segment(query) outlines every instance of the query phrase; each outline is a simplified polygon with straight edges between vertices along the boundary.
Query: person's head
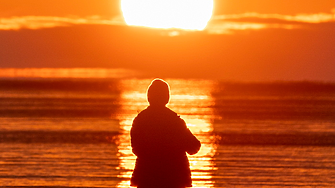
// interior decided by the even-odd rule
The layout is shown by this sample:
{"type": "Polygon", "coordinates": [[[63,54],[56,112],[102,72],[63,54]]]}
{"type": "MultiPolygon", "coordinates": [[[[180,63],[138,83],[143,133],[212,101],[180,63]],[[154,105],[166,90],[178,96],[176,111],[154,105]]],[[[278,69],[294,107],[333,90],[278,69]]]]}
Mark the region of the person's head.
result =
{"type": "Polygon", "coordinates": [[[148,101],[151,106],[164,106],[169,102],[170,94],[170,89],[168,83],[161,79],[154,79],[148,88],[147,93],[148,101]]]}

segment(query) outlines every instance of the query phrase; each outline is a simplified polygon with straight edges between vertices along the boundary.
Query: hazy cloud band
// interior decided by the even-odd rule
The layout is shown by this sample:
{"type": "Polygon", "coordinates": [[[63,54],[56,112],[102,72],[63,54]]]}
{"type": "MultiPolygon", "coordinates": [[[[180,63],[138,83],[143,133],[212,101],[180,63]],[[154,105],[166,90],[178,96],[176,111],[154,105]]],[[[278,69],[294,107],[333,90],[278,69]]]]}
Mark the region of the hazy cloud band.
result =
{"type": "Polygon", "coordinates": [[[117,17],[113,19],[107,20],[109,19],[102,19],[98,16],[93,16],[84,18],[66,17],[60,17],[40,16],[27,16],[23,17],[3,18],[0,18],[0,30],[9,30],[32,29],[36,29],[49,28],[65,26],[76,25],[92,24],[101,25],[124,25],[124,21],[121,17],[117,17]]]}
{"type": "MultiPolygon", "coordinates": [[[[212,34],[230,34],[235,31],[246,30],[257,30],[271,28],[293,29],[300,28],[302,24],[313,24],[329,22],[335,22],[335,12],[333,9],[333,13],[306,14],[292,15],[270,14],[249,13],[226,15],[214,15],[205,30],[212,34]]],[[[98,25],[125,25],[124,19],[120,16],[110,19],[103,19],[98,16],[94,16],[82,18],[74,17],[59,17],[37,16],[26,16],[24,17],[0,18],[0,30],[9,30],[32,29],[38,29],[77,25],[93,24],[98,25]]]]}

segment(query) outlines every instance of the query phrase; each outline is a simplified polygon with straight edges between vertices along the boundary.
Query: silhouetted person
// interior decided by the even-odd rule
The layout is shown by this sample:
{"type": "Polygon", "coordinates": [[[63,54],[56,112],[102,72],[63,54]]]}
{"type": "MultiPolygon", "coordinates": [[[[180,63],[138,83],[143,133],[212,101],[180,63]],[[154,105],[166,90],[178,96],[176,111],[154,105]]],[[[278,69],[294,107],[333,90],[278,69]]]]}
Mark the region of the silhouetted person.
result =
{"type": "Polygon", "coordinates": [[[140,188],[177,188],[192,187],[191,173],[186,152],[191,155],[197,153],[199,150],[201,145],[199,141],[190,131],[187,127],[185,122],[174,112],[165,106],[169,101],[169,86],[165,81],[158,79],[152,80],[152,82],[147,91],[148,101],[150,105],[135,118],[131,129],[131,143],[133,153],[137,156],[135,168],[131,180],[131,185],[140,188]]]}

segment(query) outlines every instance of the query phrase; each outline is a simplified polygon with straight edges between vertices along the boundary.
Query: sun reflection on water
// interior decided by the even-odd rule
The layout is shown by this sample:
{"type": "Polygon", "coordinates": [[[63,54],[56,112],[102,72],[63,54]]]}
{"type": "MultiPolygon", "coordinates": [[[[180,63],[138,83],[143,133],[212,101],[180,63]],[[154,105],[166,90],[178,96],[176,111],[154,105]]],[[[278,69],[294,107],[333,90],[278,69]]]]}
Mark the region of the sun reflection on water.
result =
{"type": "MultiPolygon", "coordinates": [[[[214,137],[210,136],[213,130],[213,126],[211,122],[213,117],[213,113],[210,107],[213,103],[213,100],[210,94],[214,83],[210,81],[192,81],[166,80],[169,84],[171,89],[171,98],[168,107],[178,113],[186,122],[188,127],[197,137],[201,141],[202,145],[201,149],[197,154],[188,156],[192,173],[193,187],[196,188],[212,187],[214,183],[212,180],[212,172],[215,168],[212,159],[216,151],[216,147],[214,143],[214,137]]],[[[135,165],[136,156],[132,152],[130,142],[129,132],[131,128],[132,122],[136,115],[148,105],[146,98],[146,90],[151,81],[152,80],[124,80],[121,85],[122,89],[121,102],[122,106],[119,115],[120,125],[122,132],[118,139],[118,148],[120,163],[119,168],[121,172],[118,177],[119,178],[124,180],[119,183],[117,187],[130,187],[130,178],[135,165]]]]}

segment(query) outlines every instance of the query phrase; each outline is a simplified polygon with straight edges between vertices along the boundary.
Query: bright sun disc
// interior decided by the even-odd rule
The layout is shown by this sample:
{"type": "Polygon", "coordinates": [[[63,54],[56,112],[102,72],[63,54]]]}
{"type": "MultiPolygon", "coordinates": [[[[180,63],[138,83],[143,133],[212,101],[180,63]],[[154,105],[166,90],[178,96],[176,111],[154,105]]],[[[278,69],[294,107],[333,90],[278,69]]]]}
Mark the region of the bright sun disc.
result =
{"type": "Polygon", "coordinates": [[[173,28],[189,30],[203,30],[206,26],[212,15],[213,7],[213,0],[121,0],[121,7],[125,21],[127,25],[148,27],[168,29],[173,28]]]}

